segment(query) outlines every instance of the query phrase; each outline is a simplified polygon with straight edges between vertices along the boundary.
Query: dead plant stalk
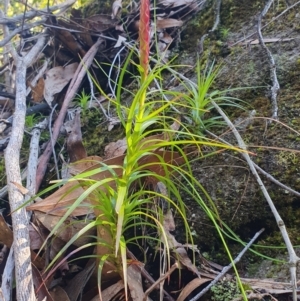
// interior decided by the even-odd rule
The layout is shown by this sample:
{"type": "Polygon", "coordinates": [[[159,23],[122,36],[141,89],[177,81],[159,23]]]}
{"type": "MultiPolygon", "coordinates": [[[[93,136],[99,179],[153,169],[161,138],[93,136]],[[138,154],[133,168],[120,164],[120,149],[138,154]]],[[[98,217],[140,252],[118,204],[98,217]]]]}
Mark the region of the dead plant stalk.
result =
{"type": "MultiPolygon", "coordinates": [[[[247,162],[249,166],[251,171],[255,178],[262,192],[266,199],[271,210],[274,216],[281,233],[289,254],[289,258],[291,278],[291,283],[293,291],[293,301],[297,301],[297,296],[296,287],[297,289],[296,269],[297,263],[300,259],[296,254],[288,234],[285,225],[274,204],[268,192],[256,170],[256,169],[248,153],[246,151],[241,153],[247,162]]],[[[246,145],[239,133],[235,127],[220,107],[213,101],[211,102],[215,108],[223,118],[234,134],[239,146],[243,150],[247,151],[246,145]]]]}
{"type": "MultiPolygon", "coordinates": [[[[12,219],[14,239],[13,245],[15,260],[15,271],[17,287],[17,301],[36,301],[32,278],[30,251],[28,225],[28,218],[24,207],[20,209],[24,202],[24,196],[13,183],[22,185],[20,167],[20,151],[23,139],[26,110],[26,73],[27,67],[35,61],[39,54],[45,43],[45,35],[42,34],[30,51],[23,57],[19,56],[13,46],[9,45],[10,51],[15,61],[16,67],[16,92],[15,109],[11,135],[9,142],[4,154],[8,187],[9,201],[12,214],[12,219]]],[[[5,35],[8,35],[8,28],[4,26],[5,35]]],[[[3,11],[0,11],[0,16],[4,17],[3,11]]]]}

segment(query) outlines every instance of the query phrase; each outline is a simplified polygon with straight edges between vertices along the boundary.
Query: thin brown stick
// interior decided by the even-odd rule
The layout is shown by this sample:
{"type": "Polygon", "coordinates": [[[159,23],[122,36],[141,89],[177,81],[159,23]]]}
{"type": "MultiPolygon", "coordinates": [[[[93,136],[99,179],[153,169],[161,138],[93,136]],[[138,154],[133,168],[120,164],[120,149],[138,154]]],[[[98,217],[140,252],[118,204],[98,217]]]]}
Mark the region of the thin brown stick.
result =
{"type": "MultiPolygon", "coordinates": [[[[52,138],[52,142],[54,146],[59,135],[60,129],[62,125],[68,109],[69,104],[74,98],[83,78],[87,72],[88,69],[92,63],[95,56],[97,52],[98,48],[103,41],[100,37],[97,41],[90,49],[86,54],[79,65],[70,84],[60,112],[54,124],[52,138]]],[[[37,173],[36,186],[37,191],[41,184],[43,178],[46,172],[48,162],[51,156],[52,152],[51,141],[47,146],[44,152],[40,158],[37,173]]]]}

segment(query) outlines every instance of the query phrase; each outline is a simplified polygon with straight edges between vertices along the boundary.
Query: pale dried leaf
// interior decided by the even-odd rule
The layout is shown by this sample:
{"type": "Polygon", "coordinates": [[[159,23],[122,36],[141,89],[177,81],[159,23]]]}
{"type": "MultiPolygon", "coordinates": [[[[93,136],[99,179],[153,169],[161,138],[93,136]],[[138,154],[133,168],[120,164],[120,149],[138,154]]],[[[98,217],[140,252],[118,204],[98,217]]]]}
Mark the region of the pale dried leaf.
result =
{"type": "Polygon", "coordinates": [[[24,187],[20,184],[16,182],[12,182],[14,181],[10,182],[19,190],[19,192],[23,194],[24,195],[26,195],[29,191],[28,189],[24,187]]]}
{"type": "Polygon", "coordinates": [[[78,63],[74,63],[65,67],[59,66],[53,68],[46,72],[45,76],[44,85],[44,97],[49,106],[51,107],[54,99],[54,95],[62,91],[62,90],[69,82],[72,78],[78,66],[78,63]]]}
{"type": "Polygon", "coordinates": [[[177,118],[179,119],[176,119],[170,127],[173,131],[178,131],[181,125],[180,122],[180,117],[177,118]]]}
{"type": "Polygon", "coordinates": [[[157,30],[159,30],[167,28],[175,27],[179,27],[183,25],[183,21],[171,18],[166,18],[168,19],[161,19],[156,21],[156,26],[157,30]]]}
{"type": "Polygon", "coordinates": [[[120,35],[119,34],[118,39],[115,45],[114,44],[114,48],[116,48],[121,47],[126,40],[126,38],[120,35]]]}
{"type": "MultiPolygon", "coordinates": [[[[119,280],[118,282],[110,286],[101,293],[102,295],[102,300],[109,301],[113,299],[123,288],[124,290],[124,284],[123,280],[119,280]]],[[[97,295],[90,301],[100,301],[100,299],[99,295],[97,295]]]]}
{"type": "Polygon", "coordinates": [[[198,287],[207,282],[211,281],[211,279],[205,278],[196,278],[191,281],[184,287],[176,301],[183,301],[198,287]]]}
{"type": "Polygon", "coordinates": [[[118,14],[119,10],[122,9],[122,0],[116,0],[113,2],[112,9],[112,16],[111,14],[112,19],[115,19],[118,14]]]}
{"type": "MultiPolygon", "coordinates": [[[[265,38],[263,39],[264,43],[268,43],[283,42],[294,40],[294,38],[265,38]]],[[[247,40],[240,44],[243,45],[256,45],[260,43],[258,39],[255,39],[251,40],[247,40]]]]}
{"type": "Polygon", "coordinates": [[[120,119],[116,117],[113,117],[109,119],[108,130],[109,131],[111,131],[114,127],[116,125],[120,124],[120,119]]]}
{"type": "Polygon", "coordinates": [[[174,231],[176,228],[174,218],[172,212],[172,211],[170,208],[164,216],[163,225],[165,230],[170,231],[174,231]]]}
{"type": "Polygon", "coordinates": [[[141,271],[140,270],[136,265],[132,264],[127,269],[127,280],[130,293],[131,296],[133,301],[143,301],[144,293],[142,285],[141,271]]]}
{"type": "Polygon", "coordinates": [[[109,143],[105,148],[104,152],[105,154],[105,159],[107,159],[122,155],[124,154],[127,148],[127,145],[126,138],[122,138],[124,139],[118,140],[119,141],[109,143]]]}
{"type": "Polygon", "coordinates": [[[162,0],[157,3],[167,7],[174,7],[172,8],[184,5],[189,5],[195,2],[195,0],[162,0]]]}

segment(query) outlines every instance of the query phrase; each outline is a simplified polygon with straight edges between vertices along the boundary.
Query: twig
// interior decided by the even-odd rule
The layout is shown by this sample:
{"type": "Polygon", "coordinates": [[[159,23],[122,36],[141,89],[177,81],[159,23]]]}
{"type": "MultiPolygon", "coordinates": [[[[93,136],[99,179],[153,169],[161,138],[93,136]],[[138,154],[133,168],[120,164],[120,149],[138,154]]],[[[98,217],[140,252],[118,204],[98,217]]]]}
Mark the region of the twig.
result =
{"type": "Polygon", "coordinates": [[[35,195],[37,191],[36,190],[36,174],[38,162],[39,148],[39,143],[41,132],[42,130],[46,129],[46,128],[48,124],[48,120],[46,117],[45,119],[36,125],[31,132],[30,150],[27,168],[27,182],[26,187],[29,191],[29,194],[27,198],[28,199],[33,195],[35,195]]]}
{"type": "MultiPolygon", "coordinates": [[[[67,91],[66,96],[61,109],[57,118],[54,124],[53,131],[53,135],[52,139],[54,144],[56,143],[58,136],[70,103],[76,94],[77,90],[81,83],[83,78],[87,72],[88,69],[92,63],[95,55],[96,55],[98,48],[103,41],[100,37],[97,41],[90,49],[86,54],[79,65],[76,71],[67,91]]],[[[48,162],[52,153],[51,143],[48,143],[46,148],[40,159],[37,172],[37,181],[36,185],[37,191],[41,183],[46,171],[48,162]]]]}
{"type": "Polygon", "coordinates": [[[44,15],[48,15],[50,11],[51,12],[55,11],[60,10],[60,12],[65,11],[65,10],[76,2],[76,0],[69,0],[61,4],[52,6],[46,9],[37,10],[33,10],[31,11],[26,13],[24,17],[24,14],[20,14],[14,17],[11,17],[11,18],[3,16],[0,20],[0,24],[7,24],[21,22],[23,18],[27,19],[31,19],[37,16],[44,15]]]}
{"type": "MultiPolygon", "coordinates": [[[[28,220],[25,208],[23,206],[24,200],[24,196],[16,187],[13,183],[21,185],[20,162],[20,151],[24,133],[24,129],[26,110],[26,69],[38,56],[45,43],[45,35],[40,35],[40,37],[30,51],[24,57],[20,57],[12,46],[9,45],[10,51],[15,61],[16,69],[16,92],[15,109],[11,135],[8,145],[4,153],[10,206],[12,219],[14,242],[15,265],[17,301],[32,301],[36,300],[32,278],[31,259],[29,241],[28,220]]],[[[8,35],[8,29],[4,25],[4,34],[8,35]]],[[[0,9],[0,17],[4,16],[0,9]]]]}
{"type": "MultiPolygon", "coordinates": [[[[272,19],[272,20],[260,28],[263,29],[279,18],[291,9],[295,7],[300,4],[300,1],[299,1],[294,4],[290,6],[277,16],[273,18],[272,19]]],[[[230,45],[232,47],[238,44],[239,44],[255,35],[257,33],[256,31],[251,34],[234,43],[230,45]]]]}
{"type": "MultiPolygon", "coordinates": [[[[266,178],[282,188],[294,194],[295,195],[300,197],[300,193],[299,192],[284,184],[279,181],[272,176],[255,163],[253,162],[254,167],[261,173],[265,176],[266,176],[266,178]]],[[[233,145],[209,131],[207,129],[206,132],[212,136],[225,144],[230,145],[228,146],[233,146],[233,145]]]]}
{"type": "Polygon", "coordinates": [[[59,172],[57,159],[54,146],[55,148],[56,140],[55,143],[53,139],[52,126],[52,120],[53,114],[57,105],[56,103],[55,105],[52,109],[49,118],[49,125],[48,123],[49,129],[50,139],[51,147],[53,155],[55,167],[56,172],[57,176],[57,179],[61,179],[60,178],[59,172]]]}
{"type": "Polygon", "coordinates": [[[168,271],[164,274],[156,281],[146,290],[144,294],[143,301],[146,301],[148,296],[156,287],[159,284],[171,275],[178,267],[178,263],[176,262],[175,262],[168,271]]]}
{"type": "Polygon", "coordinates": [[[220,14],[221,0],[216,0],[215,15],[215,21],[213,26],[211,30],[211,32],[214,32],[217,28],[220,22],[220,14]]]}
{"type": "Polygon", "coordinates": [[[89,106],[89,108],[91,103],[94,99],[97,102],[101,109],[105,117],[109,120],[110,118],[103,106],[101,102],[102,101],[99,101],[96,97],[94,93],[94,85],[90,74],[88,72],[87,75],[89,81],[91,94],[91,98],[89,106]]]}
{"type": "Polygon", "coordinates": [[[257,27],[258,37],[263,50],[266,52],[269,63],[270,73],[270,77],[272,82],[271,93],[271,97],[270,95],[271,100],[272,110],[272,118],[277,119],[278,119],[278,113],[277,96],[280,86],[277,78],[276,69],[276,65],[273,57],[271,52],[266,45],[263,38],[261,30],[261,26],[262,18],[265,16],[274,0],[269,0],[266,4],[262,12],[259,16],[258,19],[258,29],[257,27]]]}
{"type": "Polygon", "coordinates": [[[12,291],[13,287],[13,280],[14,262],[14,250],[13,245],[10,249],[9,254],[7,258],[5,266],[2,277],[2,282],[1,286],[2,296],[3,299],[2,300],[0,295],[0,300],[3,301],[7,301],[11,300],[12,291]]]}
{"type": "Polygon", "coordinates": [[[195,301],[202,297],[205,293],[209,291],[210,288],[214,285],[231,269],[233,265],[240,261],[243,256],[245,253],[251,246],[258,237],[264,230],[264,229],[259,230],[249,242],[238,255],[234,260],[233,263],[231,263],[227,266],[223,268],[223,269],[208,286],[207,286],[193,298],[189,300],[191,301],[195,301]]]}
{"type": "MultiPolygon", "coordinates": [[[[241,152],[242,156],[246,159],[252,173],[257,181],[262,192],[263,193],[274,216],[283,238],[289,254],[289,258],[291,278],[291,283],[293,291],[293,301],[297,301],[297,295],[296,290],[297,286],[296,275],[296,269],[297,263],[300,259],[296,254],[287,232],[286,228],[282,219],[278,212],[263,183],[257,172],[251,159],[247,152],[241,152]]],[[[246,150],[246,146],[242,138],[237,130],[229,119],[219,106],[213,101],[211,102],[215,108],[223,118],[232,131],[235,136],[239,146],[242,150],[246,150]]]]}

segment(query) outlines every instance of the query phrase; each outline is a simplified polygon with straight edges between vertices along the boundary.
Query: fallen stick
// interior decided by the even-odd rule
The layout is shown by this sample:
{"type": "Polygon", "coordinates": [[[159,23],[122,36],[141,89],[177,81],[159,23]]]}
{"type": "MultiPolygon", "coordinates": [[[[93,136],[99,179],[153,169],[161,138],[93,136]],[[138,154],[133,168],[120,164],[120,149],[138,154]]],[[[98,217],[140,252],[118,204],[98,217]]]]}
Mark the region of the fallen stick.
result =
{"type": "Polygon", "coordinates": [[[245,253],[251,246],[258,237],[264,230],[264,229],[259,230],[250,241],[238,255],[234,260],[233,263],[231,263],[227,266],[223,268],[223,269],[208,286],[207,286],[193,298],[189,300],[192,301],[196,301],[200,299],[205,293],[209,291],[210,288],[214,285],[231,269],[233,265],[240,261],[242,257],[245,253]]]}
{"type": "Polygon", "coordinates": [[[37,171],[36,186],[37,192],[41,184],[43,178],[46,172],[47,166],[52,153],[52,142],[54,146],[55,145],[60,132],[60,129],[63,124],[70,102],[73,100],[85,74],[86,74],[88,69],[92,63],[95,56],[97,52],[98,48],[103,41],[100,37],[95,44],[91,47],[82,60],[77,69],[70,84],[63,103],[62,107],[56,120],[53,127],[52,140],[48,143],[46,148],[44,152],[40,158],[38,167],[37,171]]]}
{"type": "MultiPolygon", "coordinates": [[[[296,254],[289,237],[284,223],[275,206],[270,196],[261,179],[256,170],[252,160],[247,152],[241,152],[242,155],[246,160],[248,164],[253,175],[257,181],[260,188],[274,216],[283,238],[289,254],[289,258],[291,278],[291,283],[293,291],[293,301],[297,301],[297,295],[296,288],[297,290],[296,269],[297,263],[300,259],[296,254]]],[[[246,146],[242,138],[239,133],[235,127],[220,107],[213,101],[210,101],[214,107],[219,113],[223,118],[232,131],[235,136],[239,146],[242,150],[247,151],[246,146]]]]}

